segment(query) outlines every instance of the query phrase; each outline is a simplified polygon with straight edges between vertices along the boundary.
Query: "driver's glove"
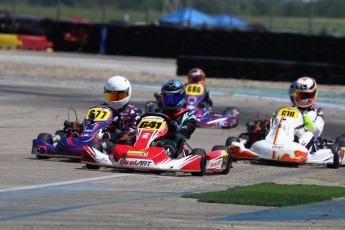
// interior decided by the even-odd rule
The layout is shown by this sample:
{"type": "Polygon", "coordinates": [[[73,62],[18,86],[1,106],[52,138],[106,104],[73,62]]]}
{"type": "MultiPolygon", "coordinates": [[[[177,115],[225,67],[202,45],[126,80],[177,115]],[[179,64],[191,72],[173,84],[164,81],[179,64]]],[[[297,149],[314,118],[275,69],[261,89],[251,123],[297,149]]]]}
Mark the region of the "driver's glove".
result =
{"type": "Polygon", "coordinates": [[[310,131],[312,131],[315,125],[314,122],[313,122],[308,114],[303,114],[303,118],[304,126],[310,131]]]}
{"type": "Polygon", "coordinates": [[[175,121],[171,121],[168,125],[169,132],[170,131],[175,133],[179,133],[181,129],[180,125],[177,125],[179,124],[175,121]]]}

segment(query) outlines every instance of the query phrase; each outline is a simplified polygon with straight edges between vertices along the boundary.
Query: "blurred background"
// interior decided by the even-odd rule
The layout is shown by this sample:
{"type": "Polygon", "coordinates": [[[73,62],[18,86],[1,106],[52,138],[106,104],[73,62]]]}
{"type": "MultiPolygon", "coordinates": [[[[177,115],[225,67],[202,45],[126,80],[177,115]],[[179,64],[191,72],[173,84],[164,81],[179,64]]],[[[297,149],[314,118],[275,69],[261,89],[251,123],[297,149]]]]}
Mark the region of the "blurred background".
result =
{"type": "Polygon", "coordinates": [[[345,84],[345,65],[345,0],[339,0],[162,0],[1,0],[0,5],[0,49],[20,49],[46,51],[62,51],[113,55],[144,56],[164,58],[175,58],[177,62],[177,75],[183,75],[190,67],[198,66],[205,69],[211,77],[230,77],[263,80],[280,79],[284,81],[290,81],[303,74],[313,75],[320,83],[335,84],[345,84]]]}
{"type": "MultiPolygon", "coordinates": [[[[18,18],[28,17],[49,18],[55,20],[59,20],[80,19],[80,21],[96,23],[114,23],[123,21],[133,24],[144,24],[159,23],[160,18],[186,7],[194,8],[212,17],[223,16],[229,16],[237,18],[248,23],[246,28],[240,27],[240,29],[256,29],[265,29],[276,32],[291,32],[313,34],[328,34],[342,37],[345,33],[345,0],[214,0],[210,1],[200,0],[91,0],[1,0],[0,7],[2,11],[2,16],[6,14],[18,18]]],[[[227,26],[229,30],[231,26],[224,21],[223,25],[227,26]]],[[[225,17],[224,20],[230,20],[225,17]]]]}

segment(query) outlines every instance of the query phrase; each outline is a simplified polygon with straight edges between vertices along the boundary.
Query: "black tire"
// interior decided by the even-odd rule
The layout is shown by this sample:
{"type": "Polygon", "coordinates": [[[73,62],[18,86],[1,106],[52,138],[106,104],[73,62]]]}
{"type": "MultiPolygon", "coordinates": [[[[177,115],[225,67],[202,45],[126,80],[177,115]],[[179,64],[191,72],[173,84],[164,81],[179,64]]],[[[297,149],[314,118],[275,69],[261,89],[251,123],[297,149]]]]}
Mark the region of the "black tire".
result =
{"type": "Polygon", "coordinates": [[[191,155],[197,155],[201,156],[200,163],[200,168],[201,168],[200,172],[191,172],[192,176],[203,176],[205,174],[206,170],[206,151],[203,149],[194,149],[191,151],[191,155]]]}
{"type": "MultiPolygon", "coordinates": [[[[101,143],[97,142],[92,142],[88,145],[90,148],[94,148],[101,152],[103,152],[103,147],[101,143]]],[[[86,167],[89,169],[98,169],[101,167],[98,165],[86,164],[86,167]]]]}
{"type": "MultiPolygon", "coordinates": [[[[37,139],[42,140],[45,142],[47,142],[49,144],[53,144],[53,142],[52,135],[47,133],[42,133],[38,135],[37,139]]],[[[36,155],[36,158],[39,159],[47,159],[50,158],[46,156],[36,155]]]]}
{"type": "MultiPolygon", "coordinates": [[[[232,116],[240,112],[239,111],[236,107],[228,107],[223,111],[223,115],[228,115],[232,116]]],[[[230,127],[222,127],[225,128],[230,128],[237,127],[239,123],[239,116],[237,116],[230,127]]]]}
{"type": "Polygon", "coordinates": [[[49,144],[53,144],[53,142],[52,135],[47,133],[42,133],[38,135],[37,139],[42,140],[48,143],[49,144]]]}
{"type": "Polygon", "coordinates": [[[246,133],[242,133],[239,135],[239,139],[243,139],[246,140],[245,147],[248,148],[252,145],[251,144],[250,135],[246,133]]]}
{"type": "Polygon", "coordinates": [[[148,101],[147,103],[146,101],[145,108],[145,113],[156,112],[157,108],[158,110],[158,106],[157,102],[153,101],[148,101]]]}
{"type": "Polygon", "coordinates": [[[222,174],[227,175],[230,171],[230,170],[232,167],[232,153],[229,147],[228,146],[218,145],[217,145],[212,148],[212,151],[217,150],[225,150],[228,154],[227,160],[226,162],[226,166],[225,170],[219,173],[222,174]]]}
{"type": "Polygon", "coordinates": [[[67,133],[63,130],[59,130],[55,132],[55,135],[59,135],[61,137],[67,137],[67,133]]]}
{"type": "Polygon", "coordinates": [[[327,164],[327,168],[338,169],[340,165],[340,157],[339,153],[340,149],[338,144],[334,144],[330,146],[332,147],[330,148],[333,154],[333,163],[331,164],[327,164]]]}
{"type": "Polygon", "coordinates": [[[335,139],[335,143],[341,143],[339,142],[345,141],[345,136],[342,136],[338,137],[335,139]]]}
{"type": "Polygon", "coordinates": [[[344,141],[340,141],[338,144],[339,148],[344,147],[345,147],[345,139],[344,141]]]}
{"type": "Polygon", "coordinates": [[[239,142],[240,141],[239,138],[235,137],[228,137],[226,141],[225,146],[228,146],[230,149],[231,144],[234,142],[239,142]]]}

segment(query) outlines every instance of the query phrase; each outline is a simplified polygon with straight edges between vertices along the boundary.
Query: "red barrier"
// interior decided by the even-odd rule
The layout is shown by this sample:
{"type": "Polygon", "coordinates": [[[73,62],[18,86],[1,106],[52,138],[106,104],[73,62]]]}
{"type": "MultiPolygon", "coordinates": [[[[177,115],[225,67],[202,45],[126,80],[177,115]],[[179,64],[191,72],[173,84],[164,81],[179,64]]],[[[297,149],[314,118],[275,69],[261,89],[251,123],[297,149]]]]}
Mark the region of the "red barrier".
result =
{"type": "Polygon", "coordinates": [[[53,43],[47,40],[48,39],[44,36],[40,36],[22,35],[18,35],[18,39],[22,41],[22,45],[17,48],[19,49],[30,50],[47,51],[49,52],[53,51],[53,43]]]}

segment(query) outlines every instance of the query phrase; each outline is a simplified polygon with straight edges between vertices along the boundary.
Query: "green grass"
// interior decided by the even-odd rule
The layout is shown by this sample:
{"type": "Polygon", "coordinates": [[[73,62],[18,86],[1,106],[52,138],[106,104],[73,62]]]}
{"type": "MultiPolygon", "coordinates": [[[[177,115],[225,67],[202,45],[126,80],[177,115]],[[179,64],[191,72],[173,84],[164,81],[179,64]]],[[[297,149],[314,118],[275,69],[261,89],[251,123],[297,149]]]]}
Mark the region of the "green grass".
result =
{"type": "Polygon", "coordinates": [[[235,204],[244,205],[267,206],[277,207],[290,206],[319,202],[330,200],[334,198],[345,197],[345,187],[324,186],[310,185],[285,185],[270,183],[263,183],[254,185],[239,187],[235,187],[227,190],[183,195],[184,198],[192,198],[197,199],[202,202],[216,203],[235,204]]]}

